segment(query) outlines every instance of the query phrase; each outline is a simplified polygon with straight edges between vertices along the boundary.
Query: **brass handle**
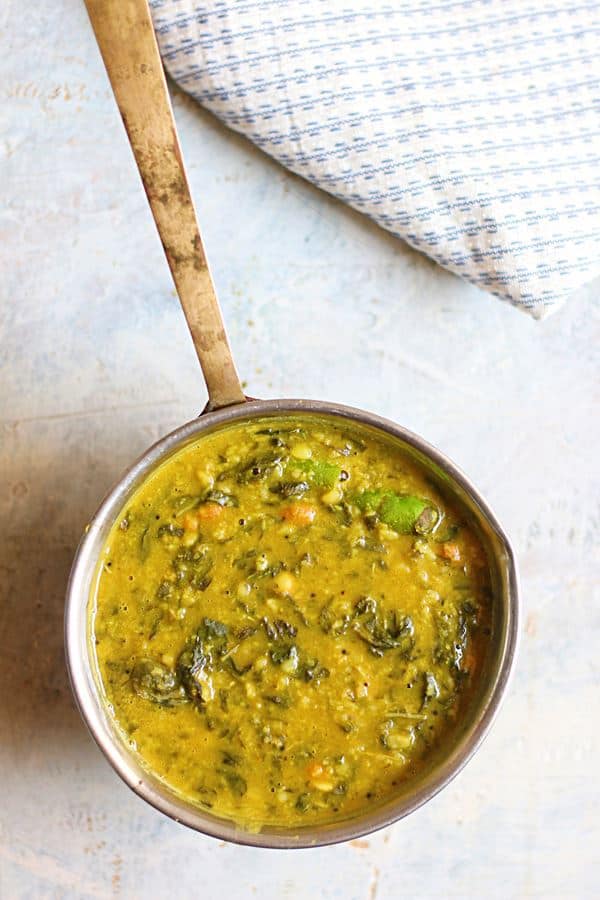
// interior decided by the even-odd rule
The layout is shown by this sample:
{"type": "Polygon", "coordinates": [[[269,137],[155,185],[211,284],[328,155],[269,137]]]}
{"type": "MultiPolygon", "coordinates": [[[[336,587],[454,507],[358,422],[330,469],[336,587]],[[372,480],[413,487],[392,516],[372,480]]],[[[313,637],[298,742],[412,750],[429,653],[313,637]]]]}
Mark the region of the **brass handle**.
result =
{"type": "Polygon", "coordinates": [[[209,410],[244,402],[245,398],[233,360],[215,290],[204,251],[183,162],[165,76],[152,23],[147,0],[85,0],[88,12],[111,84],[129,139],[205,379],[209,395],[209,410]]]}

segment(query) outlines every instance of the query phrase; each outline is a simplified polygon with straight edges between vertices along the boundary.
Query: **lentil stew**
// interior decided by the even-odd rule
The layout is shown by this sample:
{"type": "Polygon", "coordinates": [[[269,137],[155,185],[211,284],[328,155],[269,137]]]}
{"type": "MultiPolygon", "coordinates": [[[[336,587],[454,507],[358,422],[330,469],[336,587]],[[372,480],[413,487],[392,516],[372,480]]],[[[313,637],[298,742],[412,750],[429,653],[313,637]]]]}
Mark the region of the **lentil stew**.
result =
{"type": "Polygon", "coordinates": [[[467,515],[397,442],[364,427],[311,413],[233,424],[185,446],[153,472],[123,510],[105,545],[92,598],[92,630],[99,673],[108,707],[124,738],[148,768],[189,801],[252,830],[268,825],[293,828],[347,818],[389,799],[420,771],[457,726],[483,664],[489,640],[492,613],[490,571],[484,546],[467,515]]]}

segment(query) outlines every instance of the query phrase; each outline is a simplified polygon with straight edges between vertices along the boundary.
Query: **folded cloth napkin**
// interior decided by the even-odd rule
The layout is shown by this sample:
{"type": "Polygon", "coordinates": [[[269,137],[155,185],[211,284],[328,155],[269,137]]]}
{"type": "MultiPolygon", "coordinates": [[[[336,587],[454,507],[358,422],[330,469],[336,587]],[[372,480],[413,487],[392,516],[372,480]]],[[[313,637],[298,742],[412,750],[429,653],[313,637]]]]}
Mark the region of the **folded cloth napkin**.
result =
{"type": "Polygon", "coordinates": [[[539,318],[562,303],[571,292],[600,272],[599,64],[600,3],[587,0],[247,0],[150,0],[158,40],[168,74],[189,94],[284,165],[349,204],[462,277],[539,318]]]}

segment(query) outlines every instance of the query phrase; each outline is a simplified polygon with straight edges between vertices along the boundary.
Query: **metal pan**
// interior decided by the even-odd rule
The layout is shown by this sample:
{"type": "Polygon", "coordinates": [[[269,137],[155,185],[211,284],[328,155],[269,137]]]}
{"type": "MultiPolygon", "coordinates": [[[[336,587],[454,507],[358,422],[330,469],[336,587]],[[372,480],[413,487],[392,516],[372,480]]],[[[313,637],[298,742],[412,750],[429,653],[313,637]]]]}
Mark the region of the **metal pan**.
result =
{"type": "Polygon", "coordinates": [[[129,468],[93,517],[81,541],[73,565],[66,598],[65,637],[67,664],[76,701],[90,732],[114,769],[138,795],[171,818],[199,831],[221,839],[259,847],[288,848],[319,846],[355,838],[394,822],[421,806],[452,780],[478,748],[492,724],[506,690],[516,652],[519,610],[517,569],[510,543],[489,506],[462,472],[444,454],[401,426],[368,412],[331,403],[298,399],[261,401],[246,399],[237,375],[203,249],[183,165],[165,79],[146,0],[87,0],[88,10],[183,307],[208,388],[209,402],[202,415],[161,439],[129,468]],[[288,414],[300,416],[309,413],[346,420],[392,437],[429,472],[431,477],[462,507],[478,529],[491,561],[493,589],[493,618],[489,652],[472,699],[457,728],[423,773],[382,805],[341,822],[298,829],[266,828],[255,834],[186,802],[145,767],[124,741],[112,719],[101,690],[91,638],[90,609],[92,589],[100,555],[112,526],[131,496],[155,468],[188,443],[229,424],[288,414]]]}

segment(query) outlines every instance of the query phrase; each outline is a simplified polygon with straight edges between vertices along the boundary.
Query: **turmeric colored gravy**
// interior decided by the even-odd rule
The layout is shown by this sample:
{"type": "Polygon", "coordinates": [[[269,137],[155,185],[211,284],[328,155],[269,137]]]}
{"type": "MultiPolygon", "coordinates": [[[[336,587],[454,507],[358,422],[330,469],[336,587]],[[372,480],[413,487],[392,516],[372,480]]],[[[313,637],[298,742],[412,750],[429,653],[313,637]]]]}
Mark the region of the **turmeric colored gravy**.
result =
{"type": "Polygon", "coordinates": [[[363,812],[399,791],[450,734],[471,690],[489,640],[491,610],[490,575],[485,549],[464,512],[439,492],[431,478],[392,438],[333,418],[305,414],[230,425],[185,447],[151,474],[122,512],[105,546],[92,603],[92,625],[99,672],[109,708],[126,740],[152,772],[192,803],[253,829],[269,824],[290,827],[333,821],[363,812]]]}

